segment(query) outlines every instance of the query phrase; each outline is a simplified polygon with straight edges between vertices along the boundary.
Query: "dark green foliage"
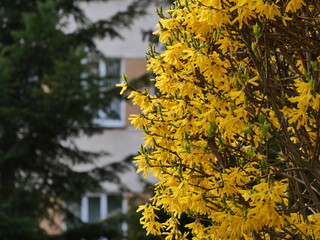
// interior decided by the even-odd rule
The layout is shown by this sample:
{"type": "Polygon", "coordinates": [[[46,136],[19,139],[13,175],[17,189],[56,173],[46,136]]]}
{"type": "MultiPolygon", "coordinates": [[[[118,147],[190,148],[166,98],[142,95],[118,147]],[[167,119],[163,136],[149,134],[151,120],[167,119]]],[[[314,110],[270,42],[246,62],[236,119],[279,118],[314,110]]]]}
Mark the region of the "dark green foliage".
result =
{"type": "MultiPolygon", "coordinates": [[[[103,129],[91,121],[97,116],[99,110],[109,105],[112,94],[103,90],[106,83],[92,72],[81,60],[101,54],[95,49],[94,38],[119,37],[117,28],[130,25],[134,18],[144,13],[149,1],[135,1],[126,9],[107,20],[90,23],[79,6],[80,1],[72,0],[2,0],[0,4],[0,166],[0,239],[8,240],[19,239],[29,240],[47,239],[48,237],[39,227],[39,221],[50,216],[48,209],[62,210],[62,202],[73,201],[79,202],[81,195],[88,191],[95,191],[101,181],[117,181],[116,171],[124,170],[123,165],[112,165],[94,169],[87,172],[77,172],[71,166],[75,164],[91,162],[104,153],[95,153],[80,151],[72,142],[66,141],[81,134],[94,134],[103,129]],[[78,27],[73,33],[62,31],[66,24],[63,19],[72,18],[77,22],[78,27]]],[[[69,231],[60,239],[76,239],[69,231]]],[[[105,229],[103,235],[107,236],[113,231],[105,229]]],[[[81,228],[74,230],[80,236],[81,228]]],[[[87,234],[85,239],[92,239],[87,234]]]]}
{"type": "Polygon", "coordinates": [[[1,198],[0,213],[0,239],[5,240],[17,239],[36,240],[41,240],[45,239],[45,233],[41,229],[37,228],[37,207],[39,197],[36,193],[32,193],[24,190],[20,188],[16,188],[13,195],[6,199],[1,198]]]}
{"type": "Polygon", "coordinates": [[[119,230],[117,223],[121,222],[122,216],[118,216],[115,218],[109,218],[100,222],[95,223],[83,224],[83,223],[78,225],[78,227],[75,227],[71,229],[64,234],[62,235],[58,235],[50,236],[49,235],[48,240],[78,240],[82,239],[89,240],[100,240],[102,235],[103,236],[107,236],[109,240],[122,240],[123,238],[122,234],[119,230]]]}

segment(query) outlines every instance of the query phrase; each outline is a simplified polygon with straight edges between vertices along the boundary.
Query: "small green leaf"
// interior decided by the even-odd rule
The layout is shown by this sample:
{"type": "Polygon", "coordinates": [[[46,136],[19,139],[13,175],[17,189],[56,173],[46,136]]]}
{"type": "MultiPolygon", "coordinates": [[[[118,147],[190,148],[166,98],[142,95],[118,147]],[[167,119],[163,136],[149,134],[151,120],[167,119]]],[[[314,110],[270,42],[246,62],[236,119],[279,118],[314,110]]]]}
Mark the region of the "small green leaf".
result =
{"type": "Polygon", "coordinates": [[[257,22],[253,27],[253,34],[256,39],[259,39],[260,37],[261,30],[259,25],[258,24],[257,22]]]}
{"type": "Polygon", "coordinates": [[[263,114],[259,114],[258,117],[258,119],[259,123],[264,124],[265,122],[265,116],[263,114]]]}

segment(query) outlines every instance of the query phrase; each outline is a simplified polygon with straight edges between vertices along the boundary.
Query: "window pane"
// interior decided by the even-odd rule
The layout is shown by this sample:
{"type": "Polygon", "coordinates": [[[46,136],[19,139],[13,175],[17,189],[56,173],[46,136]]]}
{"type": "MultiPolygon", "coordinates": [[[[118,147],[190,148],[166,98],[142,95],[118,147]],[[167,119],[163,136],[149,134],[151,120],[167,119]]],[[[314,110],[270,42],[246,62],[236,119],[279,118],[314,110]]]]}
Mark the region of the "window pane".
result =
{"type": "Polygon", "coordinates": [[[122,206],[122,196],[120,195],[109,195],[107,196],[108,200],[108,213],[109,215],[116,212],[121,212],[122,206]]]}
{"type": "Polygon", "coordinates": [[[111,103],[106,112],[106,119],[119,120],[121,119],[121,100],[119,99],[113,99],[111,102],[111,103]]]}
{"type": "MultiPolygon", "coordinates": [[[[117,58],[103,58],[98,60],[99,76],[100,88],[101,96],[103,97],[107,94],[115,94],[116,84],[121,82],[121,59],[117,58]]],[[[123,100],[115,97],[106,105],[98,112],[98,115],[94,122],[95,123],[105,127],[123,127],[125,123],[124,118],[124,104],[123,100]]],[[[115,96],[113,95],[109,95],[110,97],[115,96]]]]}
{"type": "Polygon", "coordinates": [[[96,222],[100,220],[100,197],[88,197],[88,222],[96,222]]]}
{"type": "Polygon", "coordinates": [[[111,89],[116,87],[114,86],[120,82],[120,77],[116,78],[106,78],[105,83],[106,90],[111,89]]]}
{"type": "Polygon", "coordinates": [[[109,78],[114,78],[119,79],[120,75],[121,77],[120,68],[120,59],[116,59],[110,58],[105,60],[106,68],[106,77],[109,78]]]}

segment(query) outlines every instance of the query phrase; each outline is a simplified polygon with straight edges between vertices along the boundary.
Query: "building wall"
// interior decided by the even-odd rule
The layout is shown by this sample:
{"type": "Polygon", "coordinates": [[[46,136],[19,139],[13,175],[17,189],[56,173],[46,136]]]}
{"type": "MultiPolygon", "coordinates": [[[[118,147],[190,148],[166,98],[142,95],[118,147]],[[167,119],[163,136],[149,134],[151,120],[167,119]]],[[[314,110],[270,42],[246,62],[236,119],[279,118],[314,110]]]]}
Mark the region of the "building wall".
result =
{"type": "MultiPolygon", "coordinates": [[[[139,77],[147,72],[145,56],[148,48],[148,43],[142,40],[142,31],[151,29],[156,25],[158,18],[155,13],[155,5],[146,11],[150,13],[134,21],[132,27],[119,30],[124,39],[109,39],[97,40],[98,48],[104,53],[107,58],[121,58],[123,63],[123,69],[128,77],[129,81],[139,77]]],[[[129,101],[125,101],[125,122],[124,126],[115,128],[107,128],[100,134],[89,136],[83,135],[74,140],[80,149],[91,151],[103,151],[110,154],[107,156],[96,160],[95,166],[101,166],[122,160],[131,155],[136,155],[143,141],[143,135],[141,131],[136,129],[130,125],[128,118],[131,114],[138,114],[140,110],[129,101]]],[[[106,2],[82,3],[83,8],[87,15],[94,21],[100,19],[108,18],[120,10],[124,10],[132,0],[110,0],[106,2]]],[[[132,170],[121,175],[121,180],[131,192],[142,192],[142,185],[134,168],[130,169],[132,170]]],[[[41,226],[51,234],[59,234],[64,227],[62,214],[55,217],[58,227],[50,225],[49,221],[42,221],[41,226]]],[[[104,193],[119,193],[120,189],[117,185],[106,182],[103,183],[104,193]]],[[[80,170],[89,169],[95,167],[91,165],[78,165],[73,168],[80,170]]],[[[123,210],[125,211],[127,207],[126,205],[127,201],[124,201],[123,210]]],[[[68,30],[72,30],[75,26],[71,23],[68,30]]],[[[156,179],[150,178],[148,180],[152,182],[156,179]]],[[[89,196],[93,193],[88,193],[89,196]]],[[[128,196],[126,193],[124,197],[128,196]]]]}
{"type": "MultiPolygon", "coordinates": [[[[125,62],[125,72],[127,75],[129,80],[132,80],[138,78],[147,72],[146,67],[147,61],[143,58],[126,58],[124,62],[125,62]]],[[[126,126],[131,126],[130,120],[128,119],[131,114],[138,114],[139,112],[139,107],[132,104],[130,100],[126,102],[126,112],[125,116],[126,120],[126,126]]]]}
{"type": "MultiPolygon", "coordinates": [[[[148,14],[139,18],[133,19],[133,24],[128,28],[122,28],[119,32],[123,38],[121,39],[116,38],[114,39],[102,39],[96,41],[99,49],[108,57],[116,57],[134,59],[140,58],[144,58],[145,54],[148,50],[148,43],[142,39],[142,31],[146,30],[155,29],[154,28],[158,21],[158,17],[156,14],[156,9],[159,4],[154,4],[146,10],[148,14]]],[[[110,0],[106,2],[99,2],[83,3],[83,8],[90,19],[95,21],[101,19],[107,18],[112,16],[119,11],[124,11],[126,8],[133,0],[110,0]]],[[[143,1],[150,1],[148,0],[140,0],[143,1]]]]}
{"type": "MultiPolygon", "coordinates": [[[[97,152],[102,151],[106,152],[110,155],[96,160],[96,166],[102,166],[114,162],[120,161],[131,155],[137,155],[140,145],[143,144],[143,135],[141,131],[134,128],[128,119],[131,114],[138,114],[139,110],[137,106],[134,106],[130,100],[126,100],[125,103],[125,126],[118,128],[106,128],[101,134],[97,134],[89,137],[84,135],[76,139],[77,146],[84,150],[97,152]]],[[[145,59],[139,58],[123,58],[124,66],[124,70],[128,77],[129,81],[133,79],[137,78],[146,73],[146,63],[145,59]]],[[[125,186],[133,192],[138,192],[142,191],[142,186],[140,182],[138,174],[133,169],[121,175],[121,179],[125,186]]],[[[118,192],[118,186],[107,182],[103,184],[106,192],[118,192]]],[[[75,166],[77,169],[82,170],[94,167],[90,165],[82,165],[80,166],[75,166]]],[[[152,181],[152,178],[148,179],[152,181]]]]}
{"type": "MultiPolygon", "coordinates": [[[[142,40],[142,30],[148,30],[153,29],[159,19],[155,12],[157,6],[153,5],[147,10],[148,14],[137,19],[133,19],[133,25],[129,28],[125,28],[120,30],[123,39],[109,39],[97,40],[98,48],[109,58],[122,58],[124,65],[124,72],[128,77],[129,81],[139,77],[147,72],[145,56],[148,48],[148,42],[142,40]]],[[[86,136],[82,136],[76,141],[79,147],[86,150],[95,151],[107,151],[110,155],[97,161],[97,166],[116,161],[120,161],[130,155],[136,155],[143,141],[143,136],[140,130],[137,130],[132,127],[128,118],[132,114],[139,114],[139,108],[133,105],[130,101],[126,101],[125,106],[125,126],[122,128],[108,128],[102,134],[96,135],[90,137],[86,136]]],[[[83,3],[83,8],[89,18],[94,21],[112,16],[119,11],[124,11],[133,0],[110,0],[106,2],[83,3]]],[[[120,176],[128,188],[134,192],[140,192],[142,189],[137,175],[134,170],[120,176]]],[[[117,186],[105,182],[104,186],[107,192],[113,192],[118,191],[117,186]]],[[[79,166],[82,167],[91,167],[89,166],[79,166]]]]}
{"type": "Polygon", "coordinates": [[[64,218],[63,214],[56,212],[52,210],[49,210],[49,213],[53,216],[51,221],[45,219],[40,222],[40,227],[46,231],[49,235],[58,235],[62,233],[64,218]]]}

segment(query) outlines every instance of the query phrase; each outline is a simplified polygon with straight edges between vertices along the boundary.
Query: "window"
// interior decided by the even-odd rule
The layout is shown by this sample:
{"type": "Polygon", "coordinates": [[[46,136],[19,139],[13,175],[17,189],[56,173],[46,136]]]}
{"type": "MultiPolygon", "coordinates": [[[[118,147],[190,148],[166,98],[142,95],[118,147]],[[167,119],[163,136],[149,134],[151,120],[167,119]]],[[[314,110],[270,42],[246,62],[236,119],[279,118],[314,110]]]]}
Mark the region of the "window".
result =
{"type": "MultiPolygon", "coordinates": [[[[112,216],[115,214],[123,213],[126,211],[125,206],[126,203],[122,195],[118,194],[108,194],[103,193],[99,194],[88,194],[82,197],[80,209],[80,215],[81,221],[89,223],[93,223],[107,218],[112,216]]],[[[117,228],[121,231],[125,232],[127,230],[126,223],[119,224],[117,228]]],[[[109,240],[106,238],[102,237],[98,240],[109,240]]]]}
{"type": "MultiPolygon", "coordinates": [[[[101,78],[105,79],[105,83],[101,90],[104,91],[108,91],[114,89],[116,84],[121,82],[121,75],[123,71],[123,61],[118,58],[106,58],[90,63],[92,64],[92,68],[96,69],[97,73],[101,78]]],[[[104,127],[124,127],[125,123],[125,102],[119,98],[114,98],[108,106],[105,106],[105,109],[99,111],[98,116],[94,121],[96,123],[104,127]]]]}
{"type": "Polygon", "coordinates": [[[84,222],[93,223],[105,219],[109,216],[119,213],[123,212],[125,210],[123,197],[119,194],[108,194],[102,193],[104,194],[89,194],[82,197],[80,215],[82,221],[84,222]]]}
{"type": "MultiPolygon", "coordinates": [[[[66,205],[68,209],[76,218],[65,218],[65,222],[63,224],[63,230],[76,228],[80,224],[79,220],[86,223],[94,223],[108,218],[120,213],[126,213],[126,199],[119,193],[90,193],[83,196],[80,203],[70,203],[66,205]]],[[[123,232],[127,232],[127,226],[125,222],[123,222],[112,226],[123,232]]],[[[107,240],[109,239],[100,236],[99,240],[107,240]]],[[[84,238],[80,240],[85,240],[84,238]]],[[[67,215],[64,216],[67,217],[67,215]]]]}

